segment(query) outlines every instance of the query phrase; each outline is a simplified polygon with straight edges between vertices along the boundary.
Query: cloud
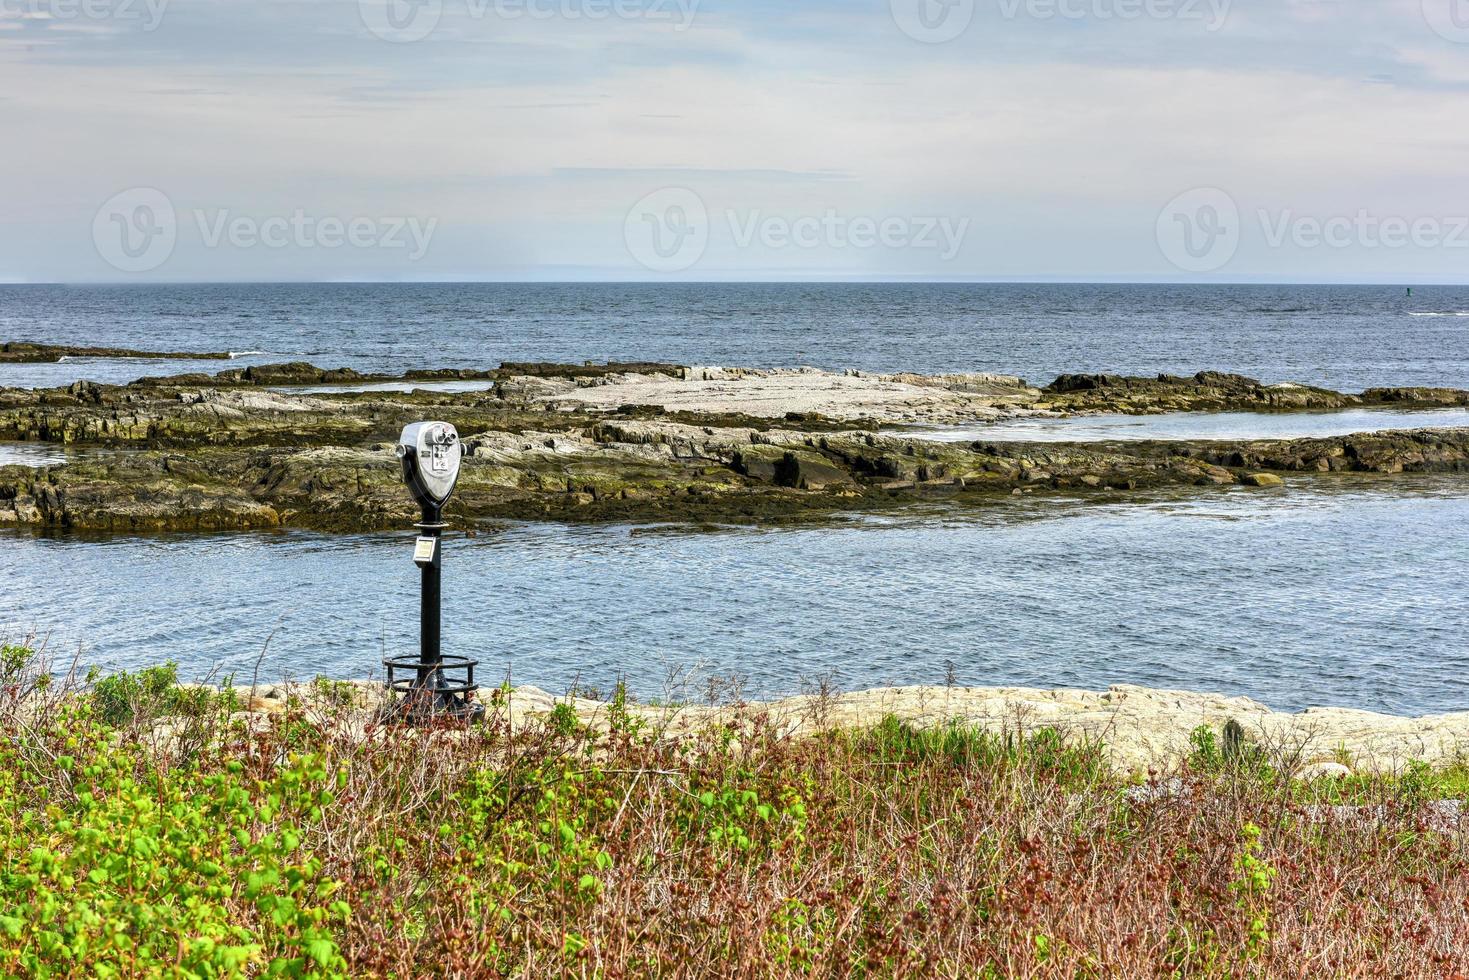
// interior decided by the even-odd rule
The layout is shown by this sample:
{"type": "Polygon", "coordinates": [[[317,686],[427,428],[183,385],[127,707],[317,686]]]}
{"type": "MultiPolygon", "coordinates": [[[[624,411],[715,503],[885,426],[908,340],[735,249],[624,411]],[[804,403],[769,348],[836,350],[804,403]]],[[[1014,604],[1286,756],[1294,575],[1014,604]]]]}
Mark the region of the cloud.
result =
{"type": "MultiPolygon", "coordinates": [[[[132,20],[58,24],[11,16],[16,0],[0,0],[0,129],[21,152],[0,155],[0,180],[27,193],[0,198],[0,277],[42,279],[116,278],[90,243],[96,207],[131,186],[162,189],[186,218],[197,210],[252,215],[418,216],[440,222],[431,251],[411,267],[395,255],[207,248],[187,232],[155,278],[502,278],[556,272],[603,278],[648,275],[624,242],[628,209],[664,186],[693,190],[711,213],[711,244],[692,276],[1166,277],[1173,274],[1154,241],[1159,208],[1190,187],[1225,188],[1244,209],[1332,215],[1371,212],[1449,217],[1461,204],[1469,145],[1460,125],[1469,51],[1430,30],[1418,0],[1365,4],[1234,0],[1222,21],[1104,16],[1126,0],[980,0],[968,30],[947,44],[924,44],[901,32],[885,0],[813,0],[800,4],[703,0],[688,30],[648,18],[507,17],[466,0],[445,0],[434,31],[416,43],[390,43],[372,35],[354,1],[206,0],[168,5],[154,30],[132,20]],[[962,251],[946,262],[923,250],[732,247],[728,218],[824,216],[844,220],[942,216],[970,222],[962,251]]],[[[1231,273],[1246,276],[1435,276],[1464,280],[1462,253],[1357,249],[1301,254],[1245,241],[1231,273]]]]}

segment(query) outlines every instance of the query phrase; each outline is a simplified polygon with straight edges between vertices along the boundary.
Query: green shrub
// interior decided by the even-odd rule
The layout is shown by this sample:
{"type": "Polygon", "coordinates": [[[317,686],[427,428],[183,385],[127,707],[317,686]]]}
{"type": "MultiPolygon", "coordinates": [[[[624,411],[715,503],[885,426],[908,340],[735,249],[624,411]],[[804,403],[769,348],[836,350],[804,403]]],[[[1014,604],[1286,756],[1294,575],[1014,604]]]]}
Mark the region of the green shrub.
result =
{"type": "Polygon", "coordinates": [[[31,647],[21,645],[5,644],[0,646],[0,683],[14,683],[34,661],[36,653],[31,647]]]}
{"type": "Polygon", "coordinates": [[[313,688],[317,696],[323,703],[340,708],[351,708],[356,702],[356,687],[350,682],[333,680],[323,675],[318,675],[313,682],[313,688]]]}
{"type": "Polygon", "coordinates": [[[919,728],[889,715],[869,732],[861,736],[864,748],[882,758],[909,765],[931,762],[942,762],[962,768],[1003,769],[1031,766],[1054,777],[1062,783],[1092,781],[1102,772],[1102,758],[1099,745],[1089,743],[1069,744],[1058,730],[1047,728],[1038,730],[1027,736],[993,733],[957,722],[930,728],[919,728]]]}
{"type": "Polygon", "coordinates": [[[135,673],[119,672],[94,681],[92,696],[99,720],[108,725],[119,726],[134,722],[144,722],[160,717],[174,715],[197,717],[218,706],[228,711],[239,708],[238,698],[232,688],[216,693],[206,688],[184,688],[179,685],[177,664],[170,662],[162,666],[146,668],[135,673]]]}
{"type": "MultiPolygon", "coordinates": [[[[56,758],[56,772],[70,791],[59,793],[41,779],[3,782],[0,804],[11,818],[0,824],[0,976],[240,977],[250,975],[344,977],[345,965],[330,929],[347,918],[349,907],[332,898],[341,885],[321,874],[321,860],[303,848],[305,828],[331,800],[331,776],[320,757],[298,757],[260,779],[248,775],[239,761],[210,776],[196,770],[155,772],[142,765],[136,750],[81,714],[69,714],[55,735],[70,752],[56,758]]],[[[15,748],[0,749],[0,765],[9,772],[27,769],[15,748]]]]}
{"type": "Polygon", "coordinates": [[[1226,773],[1266,780],[1274,779],[1278,776],[1261,747],[1246,741],[1244,727],[1231,718],[1224,726],[1222,741],[1207,724],[1199,726],[1190,733],[1190,746],[1189,767],[1197,773],[1206,774],[1226,773]]]}
{"type": "Polygon", "coordinates": [[[121,725],[137,719],[169,714],[178,696],[177,664],[171,662],[162,666],[143,669],[137,673],[119,672],[96,681],[93,690],[93,701],[100,720],[109,725],[121,725]]]}
{"type": "Polygon", "coordinates": [[[547,720],[548,725],[553,732],[564,737],[571,737],[583,732],[583,727],[575,710],[570,704],[562,702],[556,704],[552,710],[547,720]]]}
{"type": "Polygon", "coordinates": [[[1223,757],[1218,745],[1218,741],[1213,729],[1206,725],[1200,725],[1191,732],[1189,737],[1191,746],[1190,765],[1195,769],[1202,772],[1216,772],[1223,767],[1223,757]]]}

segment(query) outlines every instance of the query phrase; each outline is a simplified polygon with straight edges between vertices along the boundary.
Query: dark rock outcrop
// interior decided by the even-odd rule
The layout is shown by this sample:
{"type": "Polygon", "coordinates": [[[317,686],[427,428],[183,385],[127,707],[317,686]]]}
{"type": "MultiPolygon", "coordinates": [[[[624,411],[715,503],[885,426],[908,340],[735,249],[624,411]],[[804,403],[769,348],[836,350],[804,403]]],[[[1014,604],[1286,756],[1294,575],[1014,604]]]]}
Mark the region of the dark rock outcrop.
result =
{"type": "Polygon", "coordinates": [[[228,352],[177,352],[142,351],[124,348],[66,346],[14,341],[0,344],[0,363],[55,363],[66,357],[122,358],[135,359],[223,360],[231,359],[232,355],[228,352]]]}

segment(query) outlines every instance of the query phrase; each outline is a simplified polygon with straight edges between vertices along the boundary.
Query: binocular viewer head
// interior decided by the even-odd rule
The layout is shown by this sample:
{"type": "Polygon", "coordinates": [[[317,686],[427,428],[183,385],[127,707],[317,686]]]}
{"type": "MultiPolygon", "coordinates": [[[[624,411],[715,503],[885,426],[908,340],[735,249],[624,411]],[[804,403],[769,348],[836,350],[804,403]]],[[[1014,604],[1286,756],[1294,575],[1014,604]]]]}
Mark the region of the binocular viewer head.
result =
{"type": "Polygon", "coordinates": [[[421,422],[408,425],[402,430],[396,450],[402,465],[403,478],[426,517],[437,514],[452,495],[459,475],[463,452],[461,442],[455,426],[442,422],[421,422]]]}

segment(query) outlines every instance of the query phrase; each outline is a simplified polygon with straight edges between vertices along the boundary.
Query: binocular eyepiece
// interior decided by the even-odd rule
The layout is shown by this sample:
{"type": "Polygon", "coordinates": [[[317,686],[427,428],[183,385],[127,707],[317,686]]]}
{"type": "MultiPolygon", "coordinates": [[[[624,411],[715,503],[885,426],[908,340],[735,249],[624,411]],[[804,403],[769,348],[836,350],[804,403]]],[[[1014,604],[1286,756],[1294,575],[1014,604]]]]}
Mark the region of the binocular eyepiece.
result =
{"type": "Polygon", "coordinates": [[[443,507],[451,497],[459,476],[463,450],[459,436],[454,426],[443,422],[419,422],[403,428],[396,450],[401,461],[404,480],[423,512],[426,522],[437,522],[443,507]]]}

